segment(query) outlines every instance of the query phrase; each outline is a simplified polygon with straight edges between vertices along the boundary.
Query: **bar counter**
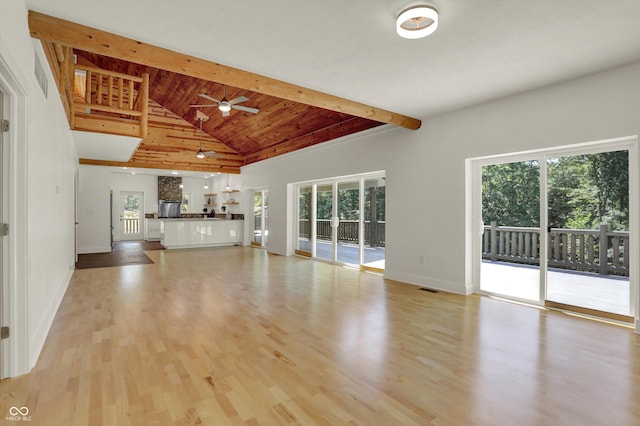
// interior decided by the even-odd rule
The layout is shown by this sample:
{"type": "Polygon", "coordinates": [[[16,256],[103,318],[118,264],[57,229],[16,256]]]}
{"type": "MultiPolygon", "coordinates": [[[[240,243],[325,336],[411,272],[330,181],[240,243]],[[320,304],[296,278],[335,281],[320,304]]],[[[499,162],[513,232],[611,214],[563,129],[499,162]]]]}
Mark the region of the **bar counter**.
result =
{"type": "Polygon", "coordinates": [[[168,219],[160,219],[161,225],[161,244],[167,249],[191,248],[204,247],[229,246],[242,244],[242,236],[244,224],[244,220],[237,219],[231,220],[216,218],[176,218],[168,219]]]}

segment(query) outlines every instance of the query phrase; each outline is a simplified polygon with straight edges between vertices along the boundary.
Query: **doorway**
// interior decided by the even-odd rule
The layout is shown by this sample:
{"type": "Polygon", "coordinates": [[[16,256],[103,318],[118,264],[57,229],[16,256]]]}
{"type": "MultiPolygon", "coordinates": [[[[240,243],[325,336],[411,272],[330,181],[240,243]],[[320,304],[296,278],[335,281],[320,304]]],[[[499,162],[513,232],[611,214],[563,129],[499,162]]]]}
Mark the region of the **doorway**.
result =
{"type": "Polygon", "coordinates": [[[481,170],[482,176],[482,220],[488,222],[483,225],[482,253],[480,290],[520,300],[539,302],[540,296],[540,163],[537,159],[483,165],[481,170]]]}
{"type": "MultiPolygon", "coordinates": [[[[5,320],[4,305],[5,281],[6,274],[5,267],[5,252],[6,254],[4,231],[0,241],[0,327],[3,327],[9,323],[5,320]]],[[[4,185],[5,157],[5,144],[3,140],[4,129],[0,129],[0,199],[2,204],[0,206],[0,224],[4,225],[4,213],[6,202],[4,185]]],[[[4,344],[0,344],[0,379],[4,378],[4,344]]],[[[5,119],[3,104],[3,93],[0,87],[0,123],[2,123],[5,119]]]]}
{"type": "Polygon", "coordinates": [[[545,304],[549,306],[593,311],[625,316],[631,316],[629,277],[630,248],[629,244],[629,150],[612,151],[547,157],[548,224],[547,287],[545,304]]]}
{"type": "Polygon", "coordinates": [[[295,230],[296,234],[296,254],[330,262],[355,266],[380,272],[384,270],[385,248],[385,178],[383,173],[375,173],[307,183],[297,185],[297,218],[295,230]]]}
{"type": "Polygon", "coordinates": [[[143,229],[142,222],[144,218],[144,193],[138,192],[122,191],[120,194],[120,210],[119,214],[120,220],[120,240],[143,240],[143,229]]]}
{"type": "Polygon", "coordinates": [[[254,205],[253,220],[253,234],[251,242],[251,246],[263,248],[268,246],[268,227],[268,190],[259,190],[254,192],[254,200],[253,207],[254,205]]]}
{"type": "Polygon", "coordinates": [[[537,152],[473,160],[474,210],[475,222],[481,227],[473,234],[475,291],[530,303],[580,312],[632,323],[637,307],[637,265],[633,256],[638,239],[630,230],[637,214],[633,207],[637,205],[637,183],[629,177],[637,174],[637,137],[537,152]]]}

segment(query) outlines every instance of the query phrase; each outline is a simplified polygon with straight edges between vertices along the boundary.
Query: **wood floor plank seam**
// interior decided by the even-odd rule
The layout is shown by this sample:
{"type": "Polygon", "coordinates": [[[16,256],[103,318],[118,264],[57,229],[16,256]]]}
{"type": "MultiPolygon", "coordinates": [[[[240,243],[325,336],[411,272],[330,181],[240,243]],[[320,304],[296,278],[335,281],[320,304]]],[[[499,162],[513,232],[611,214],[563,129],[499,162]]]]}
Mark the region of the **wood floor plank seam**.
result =
{"type": "Polygon", "coordinates": [[[377,275],[296,257],[277,256],[247,247],[146,251],[153,264],[75,270],[38,361],[32,373],[0,382],[0,423],[6,423],[10,407],[28,407],[33,425],[303,425],[346,424],[441,425],[640,424],[640,336],[624,328],[473,295],[467,297],[443,292],[433,293],[377,275]]]}

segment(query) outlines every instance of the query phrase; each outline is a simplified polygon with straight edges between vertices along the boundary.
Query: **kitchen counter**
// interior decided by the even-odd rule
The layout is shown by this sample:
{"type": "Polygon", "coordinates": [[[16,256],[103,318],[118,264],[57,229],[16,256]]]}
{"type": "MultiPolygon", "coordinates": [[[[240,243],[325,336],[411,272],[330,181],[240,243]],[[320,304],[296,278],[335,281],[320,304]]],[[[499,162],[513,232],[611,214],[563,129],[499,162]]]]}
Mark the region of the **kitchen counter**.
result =
{"type": "Polygon", "coordinates": [[[161,220],[161,244],[167,249],[206,247],[227,246],[242,244],[242,236],[244,224],[244,220],[238,219],[233,220],[229,219],[213,218],[166,218],[161,220]]]}

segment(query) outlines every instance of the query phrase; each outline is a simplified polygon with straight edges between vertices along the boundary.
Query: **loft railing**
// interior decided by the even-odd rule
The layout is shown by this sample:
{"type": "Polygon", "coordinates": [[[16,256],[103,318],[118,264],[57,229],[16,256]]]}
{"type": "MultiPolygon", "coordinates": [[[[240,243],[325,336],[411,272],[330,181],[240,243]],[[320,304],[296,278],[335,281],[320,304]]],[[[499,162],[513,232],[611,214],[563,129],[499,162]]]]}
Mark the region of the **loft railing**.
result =
{"type": "Polygon", "coordinates": [[[77,58],[71,47],[52,42],[43,41],[43,47],[53,74],[62,102],[71,129],[138,137],[146,137],[148,128],[148,109],[149,75],[134,76],[74,63],[77,58]]]}
{"type": "Polygon", "coordinates": [[[146,137],[148,124],[148,109],[149,75],[145,73],[140,77],[110,71],[90,66],[74,65],[73,127],[77,129],[135,136],[146,137]],[[94,120],[104,120],[98,124],[94,120]]]}
{"type": "MultiPolygon", "coordinates": [[[[596,230],[589,230],[550,228],[548,239],[548,266],[565,269],[594,272],[604,275],[609,274],[629,276],[629,231],[610,231],[607,226],[603,224],[596,230]]],[[[496,222],[491,222],[491,225],[484,227],[483,240],[483,259],[528,264],[540,264],[540,229],[528,227],[513,227],[497,226],[496,222]]]]}
{"type": "MultiPolygon", "coordinates": [[[[374,247],[385,247],[385,242],[386,222],[382,221],[374,222],[364,221],[364,243],[369,246],[374,247]]],[[[337,230],[337,236],[338,242],[345,243],[357,243],[359,239],[359,221],[347,220],[340,220],[337,230]]],[[[322,240],[332,240],[332,229],[330,223],[331,221],[327,219],[318,219],[316,222],[316,238],[322,240]]],[[[311,238],[311,228],[310,221],[306,219],[299,219],[299,236],[305,238],[311,238]]]]}

